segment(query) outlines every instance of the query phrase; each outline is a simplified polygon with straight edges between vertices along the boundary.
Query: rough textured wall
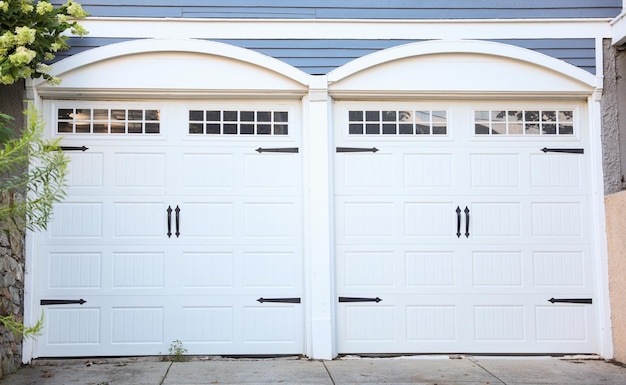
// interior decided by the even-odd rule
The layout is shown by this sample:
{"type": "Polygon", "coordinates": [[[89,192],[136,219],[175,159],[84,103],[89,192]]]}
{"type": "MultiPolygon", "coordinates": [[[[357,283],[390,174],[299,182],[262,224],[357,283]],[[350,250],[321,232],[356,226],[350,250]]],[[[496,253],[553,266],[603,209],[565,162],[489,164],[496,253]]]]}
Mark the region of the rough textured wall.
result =
{"type": "MultiPolygon", "coordinates": [[[[20,234],[10,234],[0,231],[0,315],[13,314],[17,320],[23,320],[24,280],[24,240],[20,234]]],[[[0,324],[0,378],[14,371],[21,365],[22,349],[22,336],[15,336],[11,333],[7,333],[0,324]]],[[[0,112],[15,117],[14,128],[21,128],[24,124],[24,117],[22,113],[24,107],[25,93],[24,83],[20,82],[11,86],[0,86],[0,112]]],[[[11,199],[5,191],[0,191],[0,201],[11,199]]]]}
{"type": "Polygon", "coordinates": [[[604,171],[606,222],[608,249],[609,287],[614,353],[614,359],[626,364],[626,218],[623,214],[626,207],[626,185],[624,181],[626,162],[626,52],[611,46],[610,40],[604,40],[604,91],[602,99],[602,118],[603,167],[604,171]]]}
{"type": "MultiPolygon", "coordinates": [[[[620,158],[620,136],[618,120],[619,99],[618,86],[619,75],[617,67],[618,63],[618,56],[624,55],[611,45],[611,39],[605,39],[603,52],[604,58],[604,90],[602,100],[602,135],[603,157],[604,185],[605,195],[607,195],[621,191],[623,187],[622,175],[624,175],[620,158]]],[[[626,139],[626,132],[620,135],[626,139]]]]}

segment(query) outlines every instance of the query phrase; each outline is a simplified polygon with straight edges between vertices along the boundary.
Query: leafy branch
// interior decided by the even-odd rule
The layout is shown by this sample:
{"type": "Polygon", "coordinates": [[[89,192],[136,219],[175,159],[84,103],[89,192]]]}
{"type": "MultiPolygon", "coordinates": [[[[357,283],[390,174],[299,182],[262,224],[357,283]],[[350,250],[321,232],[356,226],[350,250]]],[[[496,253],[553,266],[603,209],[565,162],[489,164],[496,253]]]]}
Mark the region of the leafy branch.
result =
{"type": "MultiPolygon", "coordinates": [[[[61,201],[65,196],[65,179],[68,170],[69,158],[59,148],[59,141],[43,139],[43,128],[44,124],[36,109],[31,105],[25,112],[27,119],[27,124],[20,137],[10,138],[4,142],[0,152],[0,190],[22,193],[23,198],[18,198],[12,193],[9,200],[0,206],[0,222],[5,223],[5,230],[12,229],[23,230],[45,230],[51,217],[54,204],[61,201]]],[[[9,120],[6,116],[0,115],[0,127],[7,127],[9,120]]]]}

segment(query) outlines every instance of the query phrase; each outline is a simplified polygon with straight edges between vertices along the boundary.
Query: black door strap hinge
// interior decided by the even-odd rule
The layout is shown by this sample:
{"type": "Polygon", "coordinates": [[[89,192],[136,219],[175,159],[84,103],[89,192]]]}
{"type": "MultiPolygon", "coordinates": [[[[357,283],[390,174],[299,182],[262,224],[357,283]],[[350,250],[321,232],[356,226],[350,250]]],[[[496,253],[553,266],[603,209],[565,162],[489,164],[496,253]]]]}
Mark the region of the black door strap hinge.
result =
{"type": "Polygon", "coordinates": [[[369,148],[364,148],[344,147],[336,147],[336,152],[340,153],[365,152],[370,152],[375,153],[379,151],[380,150],[375,147],[369,148]]]}
{"type": "Polygon", "coordinates": [[[374,298],[370,298],[350,297],[339,297],[338,300],[340,302],[374,302],[378,303],[382,301],[382,299],[378,297],[374,298]]]}
{"type": "Polygon", "coordinates": [[[563,153],[580,154],[584,154],[584,149],[580,148],[544,148],[540,150],[545,153],[550,152],[563,153]]]}
{"type": "Polygon", "coordinates": [[[274,303],[301,303],[301,298],[264,298],[262,297],[256,300],[261,303],[267,302],[274,303]]]}
{"type": "Polygon", "coordinates": [[[267,152],[282,153],[297,153],[299,152],[299,148],[295,147],[289,148],[264,148],[258,147],[255,151],[259,153],[267,152]]]}
{"type": "Polygon", "coordinates": [[[40,305],[57,305],[74,304],[78,304],[82,305],[88,301],[82,300],[84,299],[74,300],[53,300],[43,299],[41,300],[40,301],[40,305]]]}
{"type": "Polygon", "coordinates": [[[588,298],[568,299],[558,299],[552,298],[547,301],[553,303],[568,303],[587,304],[592,304],[592,298],[588,298]]]}

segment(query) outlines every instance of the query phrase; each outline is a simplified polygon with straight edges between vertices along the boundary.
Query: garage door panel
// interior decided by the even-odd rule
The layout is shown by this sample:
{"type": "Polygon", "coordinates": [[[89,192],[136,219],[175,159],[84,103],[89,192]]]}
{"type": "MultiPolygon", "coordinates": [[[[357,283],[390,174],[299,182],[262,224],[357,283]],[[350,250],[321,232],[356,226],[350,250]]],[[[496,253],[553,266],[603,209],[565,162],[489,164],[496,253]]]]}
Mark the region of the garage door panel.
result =
{"type": "Polygon", "coordinates": [[[163,252],[113,252],[112,271],[112,288],[117,289],[136,289],[147,288],[158,289],[164,287],[165,255],[163,252]]]}
{"type": "Polygon", "coordinates": [[[340,296],[347,296],[356,295],[360,297],[379,296],[400,291],[420,295],[427,295],[437,293],[455,292],[460,290],[465,279],[462,274],[464,261],[458,250],[446,250],[440,247],[430,247],[426,245],[418,247],[405,245],[392,249],[383,246],[366,248],[361,245],[337,246],[337,280],[340,296]]]}
{"type": "Polygon", "coordinates": [[[451,189],[454,185],[453,171],[455,167],[455,156],[451,153],[414,153],[408,152],[403,155],[404,187],[408,189],[416,188],[421,189],[426,188],[430,189],[434,188],[441,189],[451,189]]]}
{"type": "Polygon", "coordinates": [[[48,236],[51,238],[59,238],[86,239],[101,238],[103,234],[104,211],[102,203],[97,201],[73,201],[69,199],[63,202],[55,204],[54,213],[50,222],[48,236]]]}
{"type": "Polygon", "coordinates": [[[580,155],[560,154],[530,154],[531,167],[530,171],[531,177],[531,185],[533,189],[537,189],[556,190],[562,193],[569,191],[570,193],[579,192],[583,189],[582,181],[584,169],[583,163],[584,157],[580,155]]]}
{"type": "Polygon", "coordinates": [[[262,154],[244,154],[244,167],[243,188],[247,191],[260,190],[268,192],[284,194],[296,194],[300,187],[298,183],[299,163],[293,161],[294,154],[262,154]]]}
{"type": "Polygon", "coordinates": [[[347,251],[342,254],[344,278],[342,281],[342,286],[351,289],[364,289],[368,291],[377,288],[394,287],[397,283],[397,275],[398,267],[395,260],[395,256],[393,251],[375,251],[347,251]]]}
{"type": "Polygon", "coordinates": [[[572,202],[554,201],[552,202],[532,202],[531,206],[532,220],[532,236],[542,238],[558,238],[562,237],[571,238],[581,238],[583,235],[584,224],[583,223],[583,206],[582,202],[570,201],[572,202]]]}
{"type": "Polygon", "coordinates": [[[460,263],[455,260],[455,253],[452,251],[439,250],[435,251],[415,251],[409,250],[404,253],[405,262],[404,266],[406,288],[416,292],[433,288],[439,292],[444,288],[451,288],[460,284],[460,279],[455,265],[460,263]]]}
{"type": "Polygon", "coordinates": [[[68,167],[68,174],[66,180],[69,193],[81,189],[86,189],[89,191],[97,191],[103,188],[104,182],[104,170],[105,158],[103,153],[91,150],[87,153],[68,153],[67,155],[70,160],[68,167]]]}
{"type": "Polygon", "coordinates": [[[181,280],[181,285],[183,288],[196,289],[232,289],[235,285],[234,279],[235,259],[235,254],[231,251],[199,251],[197,252],[187,251],[182,253],[182,258],[180,262],[181,280]]]}
{"type": "Polygon", "coordinates": [[[186,189],[224,189],[228,190],[234,187],[236,163],[236,159],[234,154],[225,152],[226,153],[186,153],[182,154],[182,159],[183,187],[186,189]]]}
{"type": "Polygon", "coordinates": [[[231,200],[223,202],[181,202],[179,215],[180,219],[180,228],[178,229],[183,239],[190,238],[209,238],[207,239],[219,238],[231,241],[236,237],[234,224],[237,221],[235,204],[231,200]]]}
{"type": "Polygon", "coordinates": [[[407,342],[412,343],[428,343],[435,342],[439,343],[452,342],[456,342],[459,332],[457,329],[458,317],[457,315],[458,311],[455,306],[449,305],[408,305],[406,308],[407,342]]]}
{"type": "Polygon", "coordinates": [[[406,238],[429,238],[430,241],[433,238],[451,238],[455,237],[457,220],[456,205],[452,202],[441,202],[436,197],[427,202],[414,202],[410,197],[404,204],[404,225],[406,238]]]}
{"type": "Polygon", "coordinates": [[[576,306],[548,306],[544,305],[535,307],[535,320],[537,327],[537,341],[549,343],[572,342],[587,343],[591,342],[591,328],[592,324],[588,308],[580,305],[576,306]]]}
{"type": "Polygon", "coordinates": [[[262,239],[266,240],[279,239],[283,239],[287,240],[294,239],[300,235],[298,231],[299,227],[296,221],[300,214],[297,205],[293,202],[245,202],[243,205],[243,218],[242,223],[243,233],[243,237],[249,239],[262,239]]]}
{"type": "Polygon", "coordinates": [[[120,238],[131,237],[135,239],[162,238],[166,232],[165,223],[166,204],[161,202],[123,201],[113,202],[114,212],[114,229],[113,238],[120,238]]]}
{"type": "MultiPolygon", "coordinates": [[[[62,300],[64,305],[43,303],[47,323],[36,354],[40,356],[153,355],[166,352],[173,341],[180,339],[190,354],[301,354],[304,348],[303,333],[302,157],[297,153],[257,153],[256,148],[298,147],[297,104],[275,116],[290,117],[290,124],[281,121],[279,133],[270,132],[259,138],[254,135],[198,133],[179,129],[180,122],[190,119],[189,109],[181,102],[169,102],[162,105],[164,120],[157,135],[113,135],[99,132],[63,138],[64,144],[89,147],[85,152],[67,152],[71,156],[69,197],[57,206],[52,223],[40,242],[37,262],[38,285],[37,300],[62,300]],[[86,300],[82,306],[72,301],[86,300]]],[[[110,104],[103,102],[72,102],[66,104],[110,104]]]]}
{"type": "Polygon", "coordinates": [[[181,339],[191,346],[194,344],[232,344],[234,339],[235,332],[234,327],[234,310],[232,306],[184,306],[181,313],[183,330],[181,339]]]}
{"type": "Polygon", "coordinates": [[[338,166],[338,172],[337,179],[343,183],[338,188],[344,189],[348,192],[354,189],[371,188],[378,190],[388,190],[394,186],[394,157],[390,154],[344,154],[337,156],[338,166]]]}
{"type": "Polygon", "coordinates": [[[115,175],[115,182],[114,186],[118,188],[152,188],[165,187],[165,174],[166,154],[162,152],[158,153],[114,153],[115,175]]]}
{"type": "Polygon", "coordinates": [[[472,202],[470,206],[470,210],[464,218],[470,221],[469,230],[471,237],[483,237],[491,239],[504,237],[517,238],[523,236],[522,213],[522,205],[520,202],[485,201],[481,202],[472,202]]]}
{"type": "Polygon", "coordinates": [[[451,102],[445,136],[397,136],[359,130],[357,135],[350,131],[353,111],[393,110],[398,103],[337,102],[336,139],[338,147],[377,147],[378,153],[357,155],[364,159],[358,166],[346,167],[347,154],[338,154],[335,192],[336,224],[337,291],[340,298],[369,302],[341,302],[337,304],[338,348],[341,353],[431,353],[435,352],[516,353],[595,352],[593,285],[593,262],[590,251],[589,207],[588,172],[580,126],[572,121],[572,108],[567,106],[568,120],[563,122],[564,129],[553,130],[555,123],[547,120],[542,132],[540,119],[554,119],[556,109],[531,108],[532,113],[520,115],[521,106],[512,110],[472,111],[472,102],[451,102]],[[383,167],[393,170],[379,189],[370,182],[346,182],[368,177],[369,169],[376,169],[375,157],[381,155],[388,161],[383,167]],[[476,121],[484,115],[489,117],[487,127],[476,121]]]}
{"type": "Polygon", "coordinates": [[[348,326],[344,326],[345,329],[341,330],[346,335],[342,336],[347,344],[354,343],[374,343],[381,342],[392,343],[398,340],[396,335],[397,329],[393,326],[397,325],[396,318],[396,311],[395,306],[377,305],[348,305],[342,308],[343,318],[348,326]]]}
{"type": "Polygon", "coordinates": [[[78,308],[61,306],[45,310],[45,342],[42,344],[47,347],[62,346],[66,348],[70,346],[83,345],[89,345],[96,346],[101,343],[101,309],[92,307],[84,307],[78,308]]]}
{"type": "Polygon", "coordinates": [[[397,230],[396,211],[396,205],[391,201],[378,200],[374,201],[346,199],[346,200],[338,200],[336,205],[337,209],[337,221],[338,231],[341,235],[341,239],[345,242],[365,241],[384,238],[391,239],[396,237],[397,230]]]}
{"type": "Polygon", "coordinates": [[[512,153],[480,153],[472,152],[470,156],[471,172],[471,186],[475,188],[515,188],[520,187],[521,181],[520,154],[512,153]]]}

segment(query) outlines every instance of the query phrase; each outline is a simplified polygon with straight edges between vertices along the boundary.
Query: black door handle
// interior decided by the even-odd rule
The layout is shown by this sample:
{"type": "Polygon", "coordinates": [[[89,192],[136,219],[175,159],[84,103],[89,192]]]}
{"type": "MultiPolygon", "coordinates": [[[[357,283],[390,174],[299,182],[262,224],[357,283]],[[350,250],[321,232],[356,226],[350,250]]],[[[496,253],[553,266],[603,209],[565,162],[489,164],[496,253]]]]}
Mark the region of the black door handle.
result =
{"type": "Polygon", "coordinates": [[[458,205],[456,209],[457,219],[457,232],[456,234],[459,239],[461,235],[460,228],[461,230],[461,210],[459,206],[458,205]]]}
{"type": "Polygon", "coordinates": [[[465,234],[466,238],[468,238],[470,234],[469,232],[470,222],[470,214],[469,216],[470,211],[466,205],[466,207],[464,211],[466,219],[466,225],[465,234]]]}
{"type": "Polygon", "coordinates": [[[176,232],[175,234],[177,238],[180,236],[180,211],[181,211],[178,205],[177,204],[175,211],[176,232]]]}
{"type": "Polygon", "coordinates": [[[168,206],[167,213],[167,226],[168,230],[167,234],[168,238],[170,238],[172,234],[171,229],[171,219],[172,210],[171,206],[168,206]]]}

